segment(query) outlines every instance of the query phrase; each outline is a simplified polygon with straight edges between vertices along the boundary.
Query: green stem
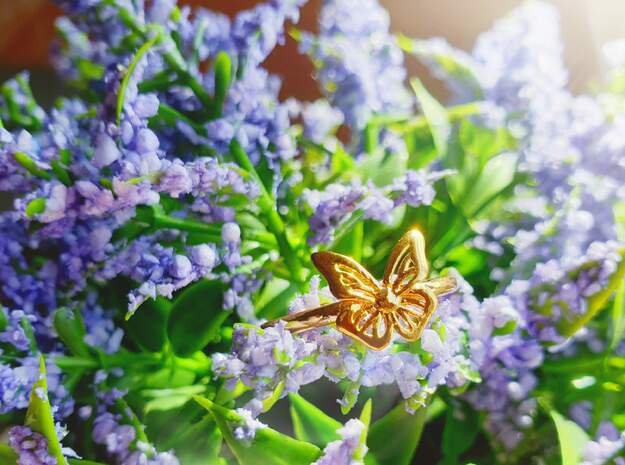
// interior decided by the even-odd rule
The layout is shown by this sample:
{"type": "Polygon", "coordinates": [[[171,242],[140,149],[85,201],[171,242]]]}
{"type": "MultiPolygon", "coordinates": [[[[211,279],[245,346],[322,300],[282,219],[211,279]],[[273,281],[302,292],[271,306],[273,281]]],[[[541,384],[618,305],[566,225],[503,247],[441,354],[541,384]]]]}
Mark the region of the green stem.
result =
{"type": "Polygon", "coordinates": [[[130,64],[126,73],[123,78],[121,83],[116,106],[116,121],[118,126],[120,125],[121,117],[124,103],[125,95],[130,79],[134,71],[141,60],[147,53],[161,38],[161,34],[155,34],[154,37],[150,38],[144,45],[140,47],[130,64]]]}
{"type": "Polygon", "coordinates": [[[364,149],[367,154],[371,154],[375,152],[377,148],[379,135],[379,125],[374,123],[370,123],[365,126],[363,137],[364,149]]]}
{"type": "MultiPolygon", "coordinates": [[[[163,54],[163,58],[170,68],[178,75],[179,79],[191,89],[205,108],[209,109],[212,105],[212,98],[203,86],[188,70],[185,63],[180,54],[169,51],[163,54]]],[[[150,40],[149,33],[150,29],[138,23],[132,13],[125,8],[119,5],[116,0],[106,0],[105,4],[117,9],[120,18],[125,25],[135,32],[142,36],[146,40],[150,40]]],[[[172,37],[168,35],[169,40],[175,43],[172,37]]]]}
{"type": "Polygon", "coordinates": [[[212,242],[218,242],[221,238],[221,229],[219,226],[211,224],[198,222],[181,218],[177,218],[159,214],[154,214],[152,225],[157,228],[164,229],[173,229],[206,234],[212,242]]]}
{"type": "Polygon", "coordinates": [[[177,121],[181,121],[187,124],[195,130],[195,132],[201,136],[206,136],[206,129],[202,126],[194,121],[192,119],[173,108],[168,105],[161,102],[159,105],[158,116],[162,118],[166,123],[176,123],[177,121]]]}
{"type": "Polygon", "coordinates": [[[297,255],[286,234],[286,228],[276,208],[274,201],[265,188],[251,161],[236,139],[233,139],[230,145],[230,151],[237,164],[247,171],[256,181],[260,190],[260,194],[258,198],[258,205],[267,222],[267,227],[275,237],[279,250],[292,274],[291,279],[301,287],[302,287],[304,279],[302,265],[297,255]]]}
{"type": "Polygon", "coordinates": [[[148,437],[145,433],[144,428],[138,417],[137,417],[124,399],[120,397],[115,400],[116,405],[120,411],[122,415],[130,424],[135,430],[137,434],[135,441],[140,441],[146,444],[150,444],[148,437]]]}
{"type": "Polygon", "coordinates": [[[145,93],[150,92],[167,90],[178,82],[176,80],[171,78],[169,71],[162,71],[156,74],[155,74],[153,78],[144,80],[138,84],[138,88],[141,93],[145,93]]]}
{"type": "Polygon", "coordinates": [[[100,368],[100,363],[94,359],[75,356],[63,356],[61,357],[55,357],[54,360],[55,364],[62,370],[80,369],[95,369],[100,368]]]}
{"type": "MultiPolygon", "coordinates": [[[[163,229],[173,229],[203,234],[212,242],[221,242],[221,226],[185,219],[172,217],[165,215],[155,214],[153,218],[152,226],[163,229]]],[[[251,241],[255,241],[260,243],[267,248],[272,249],[276,247],[277,243],[273,235],[263,231],[251,230],[243,230],[244,239],[251,241]]]]}
{"type": "MultiPolygon", "coordinates": [[[[428,125],[427,118],[423,115],[412,117],[396,117],[384,115],[380,115],[375,117],[370,121],[369,125],[382,126],[388,126],[402,133],[408,132],[419,129],[427,129],[428,125]]],[[[481,102],[472,102],[453,106],[447,108],[447,115],[450,122],[455,122],[464,118],[481,113],[482,109],[481,102]]]]}
{"type": "MultiPolygon", "coordinates": [[[[94,370],[102,368],[107,369],[121,367],[119,368],[158,366],[162,365],[163,361],[162,355],[154,353],[141,353],[123,352],[112,354],[100,354],[100,359],[75,356],[63,356],[54,358],[55,363],[61,370],[72,370],[81,369],[94,370]]],[[[187,369],[203,376],[210,371],[210,359],[200,352],[186,358],[172,357],[169,361],[177,366],[187,369]]]]}

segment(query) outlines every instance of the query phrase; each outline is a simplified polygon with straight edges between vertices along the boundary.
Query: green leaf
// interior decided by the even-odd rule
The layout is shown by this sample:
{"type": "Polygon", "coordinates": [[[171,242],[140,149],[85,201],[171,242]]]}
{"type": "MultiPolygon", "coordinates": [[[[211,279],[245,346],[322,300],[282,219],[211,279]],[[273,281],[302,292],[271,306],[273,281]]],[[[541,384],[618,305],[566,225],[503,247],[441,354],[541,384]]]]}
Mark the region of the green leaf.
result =
{"type": "Polygon", "coordinates": [[[469,119],[461,120],[458,136],[461,144],[467,156],[475,157],[478,161],[478,168],[482,169],[488,160],[494,156],[513,148],[515,144],[513,138],[505,128],[499,128],[495,130],[474,124],[469,119]]]}
{"type": "Polygon", "coordinates": [[[104,74],[105,68],[102,66],[94,63],[85,59],[80,58],[77,62],[77,69],[81,77],[85,80],[97,80],[101,79],[104,74]]]}
{"type": "Polygon", "coordinates": [[[256,304],[257,314],[260,318],[272,319],[276,318],[286,313],[289,304],[299,290],[297,286],[285,280],[274,278],[266,285],[258,299],[256,304]]]}
{"type": "Polygon", "coordinates": [[[38,349],[33,328],[29,320],[26,316],[21,317],[20,325],[23,330],[25,335],[29,342],[29,347],[30,351],[33,355],[37,353],[38,349]]]}
{"type": "MultiPolygon", "coordinates": [[[[617,289],[612,309],[612,315],[610,337],[610,350],[614,350],[618,345],[625,335],[625,283],[622,279],[617,289]]],[[[621,241],[625,241],[625,201],[616,205],[614,209],[614,214],[616,222],[617,232],[617,238],[621,241]]]]}
{"type": "Polygon", "coordinates": [[[232,65],[230,57],[227,53],[222,51],[218,53],[214,61],[215,85],[215,93],[214,97],[215,105],[215,118],[219,117],[221,114],[223,105],[225,101],[230,83],[232,78],[232,65]]]}
{"type": "Polygon", "coordinates": [[[429,93],[418,78],[413,78],[410,82],[414,92],[420,105],[432,134],[433,140],[440,157],[442,158],[446,157],[448,150],[448,142],[451,132],[451,127],[446,109],[433,97],[429,93]]]}
{"type": "Polygon", "coordinates": [[[360,439],[359,446],[354,453],[353,458],[355,462],[359,463],[363,463],[364,460],[368,451],[367,446],[367,441],[369,429],[371,423],[372,409],[372,399],[368,399],[363,407],[361,414],[359,418],[364,426],[360,439]]]}
{"type": "Polygon", "coordinates": [[[174,449],[181,465],[219,465],[218,457],[222,448],[222,435],[211,415],[207,412],[194,401],[190,401],[183,406],[174,410],[164,411],[153,410],[141,418],[146,426],[145,433],[160,450],[174,449]]]}
{"type": "Polygon", "coordinates": [[[17,465],[18,456],[13,449],[9,446],[5,444],[0,444],[0,464],[5,465],[17,465]]]}
{"type": "Polygon", "coordinates": [[[408,162],[408,157],[407,153],[399,151],[398,152],[388,153],[383,153],[378,165],[366,174],[363,173],[363,180],[370,179],[376,186],[385,187],[399,177],[405,174],[408,162]]]}
{"type": "Polygon", "coordinates": [[[352,157],[348,152],[344,150],[341,144],[337,144],[337,146],[330,159],[332,173],[348,173],[358,168],[352,157]]]}
{"type": "Polygon", "coordinates": [[[52,170],[59,180],[66,186],[71,186],[72,182],[69,172],[62,164],[60,160],[54,159],[50,163],[52,170]]]}
{"type": "Polygon", "coordinates": [[[69,465],[105,465],[99,462],[96,462],[89,460],[71,458],[69,460],[68,458],[69,465]]]}
{"type": "Polygon", "coordinates": [[[175,353],[182,357],[187,356],[202,349],[219,335],[219,331],[223,323],[231,313],[223,310],[223,286],[220,281],[212,280],[201,280],[187,288],[176,298],[170,313],[167,328],[167,334],[175,353]]]}
{"type": "Polygon", "coordinates": [[[147,387],[158,389],[161,389],[169,387],[174,388],[186,386],[194,382],[196,377],[195,372],[185,368],[173,366],[174,367],[164,367],[156,371],[152,371],[142,377],[142,383],[147,387]]]}
{"type": "Polygon", "coordinates": [[[48,396],[45,362],[43,356],[39,355],[39,379],[34,383],[31,391],[29,405],[26,414],[25,424],[34,431],[43,435],[48,440],[48,448],[50,455],[56,458],[58,465],[68,464],[67,463],[62,453],[61,446],[55,430],[55,424],[48,396]]]}
{"type": "Polygon", "coordinates": [[[51,180],[51,175],[47,172],[39,167],[35,161],[27,154],[23,152],[14,152],[13,156],[16,162],[22,166],[27,171],[34,176],[47,180],[51,180]]]}
{"type": "Polygon", "coordinates": [[[120,85],[116,106],[116,121],[118,126],[119,126],[123,109],[126,91],[133,73],[139,63],[151,48],[161,40],[161,34],[153,34],[155,35],[140,47],[129,65],[120,85]]]}
{"type": "Polygon", "coordinates": [[[518,155],[512,152],[506,152],[492,158],[487,162],[476,181],[471,183],[467,192],[459,198],[454,199],[464,213],[466,217],[471,218],[477,215],[489,203],[496,198],[499,194],[513,183],[517,169],[518,155]]]}
{"type": "Polygon", "coordinates": [[[408,413],[402,402],[381,418],[373,423],[369,431],[367,442],[369,452],[365,459],[365,465],[409,465],[418,445],[427,414],[427,408],[420,408],[413,414],[408,413]]]}
{"type": "Polygon", "coordinates": [[[147,389],[140,392],[142,396],[149,399],[144,406],[144,411],[146,414],[152,411],[166,411],[179,408],[186,404],[194,395],[198,395],[206,392],[206,387],[201,385],[192,385],[175,388],[153,389],[147,389]]]}
{"type": "MultiPolygon", "coordinates": [[[[414,54],[418,58],[426,62],[433,61],[446,72],[449,77],[462,82],[465,86],[471,90],[475,99],[481,99],[483,96],[482,88],[478,80],[468,62],[468,58],[463,62],[461,58],[467,55],[463,51],[457,50],[453,53],[443,53],[440,49],[432,47],[429,41],[425,40],[412,40],[402,37],[399,42],[404,50],[414,54]]],[[[450,48],[450,52],[455,51],[450,48]]]]}
{"type": "Polygon", "coordinates": [[[297,440],[276,431],[268,427],[258,429],[253,440],[248,444],[236,439],[231,429],[241,422],[241,418],[235,411],[224,408],[203,397],[195,396],[195,400],[210,412],[219,427],[228,446],[241,465],[309,465],[321,455],[321,450],[316,446],[307,442],[297,440]]]}
{"type": "Polygon", "coordinates": [[[360,422],[361,420],[367,429],[370,427],[372,412],[372,399],[368,399],[362,409],[360,417],[360,422]]]}
{"type": "Polygon", "coordinates": [[[340,439],[340,435],[335,431],[342,426],[342,424],[326,414],[317,407],[300,396],[296,394],[289,394],[291,416],[295,437],[300,440],[309,442],[321,448],[333,441],[340,439]]]}
{"type": "Polygon", "coordinates": [[[86,333],[83,322],[79,314],[72,309],[64,308],[59,308],[54,314],[54,327],[58,335],[72,354],[88,358],[90,357],[89,349],[84,340],[86,333]]]}
{"type": "Polygon", "coordinates": [[[360,389],[360,382],[356,381],[351,381],[353,382],[349,382],[345,388],[343,398],[341,402],[341,411],[343,415],[347,415],[355,405],[358,400],[359,393],[360,389]]]}
{"type": "Polygon", "coordinates": [[[0,305],[0,332],[4,331],[8,325],[8,316],[2,305],[0,305]]]}
{"type": "Polygon", "coordinates": [[[172,305],[170,301],[161,297],[157,297],[157,300],[149,299],[142,304],[132,318],[125,322],[125,328],[127,332],[132,338],[142,349],[153,352],[157,352],[161,351],[167,340],[167,328],[168,320],[172,305]]]}
{"type": "Polygon", "coordinates": [[[479,420],[478,416],[473,410],[458,408],[449,408],[447,412],[442,440],[442,450],[446,459],[457,462],[461,454],[468,450],[474,442],[479,430],[479,420]]]}
{"type": "Polygon", "coordinates": [[[562,460],[562,465],[578,465],[580,462],[581,454],[589,438],[586,432],[574,422],[566,418],[550,407],[544,402],[541,403],[551,416],[555,424],[559,442],[562,460]]]}
{"type": "Polygon", "coordinates": [[[600,291],[592,295],[588,299],[587,311],[580,317],[573,320],[563,319],[557,327],[563,335],[567,337],[571,336],[593,319],[600,311],[604,309],[608,301],[612,295],[622,283],[625,278],[625,248],[619,250],[621,258],[616,270],[609,279],[607,285],[600,291]]]}
{"type": "Polygon", "coordinates": [[[621,281],[616,292],[612,308],[612,320],[610,340],[610,344],[609,346],[610,350],[614,350],[619,344],[625,334],[625,281],[621,281]]]}
{"type": "Polygon", "coordinates": [[[31,218],[35,216],[44,212],[46,207],[46,199],[41,197],[32,200],[28,203],[25,209],[25,213],[28,218],[31,218]]]}

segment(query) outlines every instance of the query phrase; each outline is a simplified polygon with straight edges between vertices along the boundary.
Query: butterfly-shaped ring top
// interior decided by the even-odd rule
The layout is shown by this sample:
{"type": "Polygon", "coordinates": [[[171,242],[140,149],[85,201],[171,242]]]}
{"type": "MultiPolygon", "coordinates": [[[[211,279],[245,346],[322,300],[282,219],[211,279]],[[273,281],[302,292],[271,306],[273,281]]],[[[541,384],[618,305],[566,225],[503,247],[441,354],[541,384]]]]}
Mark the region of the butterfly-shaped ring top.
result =
{"type": "MultiPolygon", "coordinates": [[[[311,255],[313,263],[326,279],[332,293],[338,301],[316,308],[293,313],[280,319],[287,322],[286,328],[293,332],[298,332],[332,324],[340,331],[363,343],[373,350],[382,350],[390,344],[394,330],[407,341],[417,341],[437,307],[438,296],[452,292],[456,287],[456,280],[450,276],[428,279],[429,269],[425,253],[425,241],[421,232],[414,229],[405,234],[395,246],[390,256],[382,280],[378,281],[368,271],[352,258],[332,252],[318,252],[311,255]]],[[[278,320],[264,323],[263,327],[273,326],[278,320]]]]}

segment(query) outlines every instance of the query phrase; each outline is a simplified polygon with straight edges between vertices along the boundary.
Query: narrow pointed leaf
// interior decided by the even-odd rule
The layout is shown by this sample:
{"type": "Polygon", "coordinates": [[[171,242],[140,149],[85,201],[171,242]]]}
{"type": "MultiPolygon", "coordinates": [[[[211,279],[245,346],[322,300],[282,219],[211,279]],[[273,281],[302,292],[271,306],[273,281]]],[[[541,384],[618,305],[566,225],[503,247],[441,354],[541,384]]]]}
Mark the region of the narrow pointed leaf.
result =
{"type": "Polygon", "coordinates": [[[276,431],[268,427],[258,429],[254,438],[249,444],[234,438],[233,429],[241,420],[240,416],[234,411],[215,404],[211,401],[203,397],[196,396],[194,399],[211,413],[220,429],[226,442],[238,461],[240,465],[309,465],[321,455],[320,448],[310,443],[297,440],[276,431]]]}
{"type": "Polygon", "coordinates": [[[68,458],[69,465],[105,465],[100,462],[95,462],[95,461],[80,459],[70,458],[69,460],[68,458]]]}
{"type": "Polygon", "coordinates": [[[219,52],[216,57],[214,62],[215,84],[215,95],[214,95],[216,118],[221,115],[223,105],[225,101],[232,76],[232,65],[231,60],[227,53],[223,52],[219,52]]]}
{"type": "Polygon", "coordinates": [[[435,145],[441,159],[446,156],[448,149],[448,140],[451,133],[451,127],[446,109],[428,92],[419,79],[413,78],[410,82],[425,117],[430,128],[435,145]]]}
{"type": "Polygon", "coordinates": [[[474,216],[511,184],[514,180],[517,169],[518,156],[512,152],[505,152],[490,159],[484,167],[477,180],[473,183],[464,197],[459,203],[466,216],[470,218],[474,216]]]}
{"type": "Polygon", "coordinates": [[[317,407],[300,396],[296,394],[289,394],[291,417],[296,438],[300,440],[309,442],[319,447],[323,447],[330,442],[340,439],[340,435],[335,431],[342,426],[342,424],[326,414],[317,407]]]}
{"type": "MultiPolygon", "coordinates": [[[[619,344],[625,335],[625,281],[621,280],[620,284],[617,289],[612,309],[612,315],[610,341],[610,349],[614,350],[619,344]]],[[[618,240],[622,242],[625,241],[625,203],[621,201],[614,209],[614,214],[616,222],[617,236],[618,240]]]]}
{"type": "Polygon", "coordinates": [[[443,432],[442,445],[442,450],[445,458],[454,462],[458,461],[460,455],[469,449],[475,440],[479,431],[479,419],[476,413],[471,410],[459,408],[448,408],[443,432]]]}
{"type": "Polygon", "coordinates": [[[601,290],[588,298],[587,311],[581,317],[577,318],[572,321],[562,320],[558,328],[563,335],[569,337],[573,335],[595,317],[599,312],[605,308],[609,300],[625,278],[625,247],[619,251],[621,258],[616,270],[610,277],[606,286],[601,290]]]}
{"type": "Polygon", "coordinates": [[[581,458],[581,454],[589,438],[585,431],[580,428],[576,423],[566,418],[554,410],[547,407],[543,404],[549,412],[555,424],[559,441],[562,460],[562,465],[579,465],[581,458]]]}
{"type": "Polygon", "coordinates": [[[28,218],[31,218],[35,216],[44,212],[46,207],[46,198],[39,197],[30,201],[27,205],[25,209],[25,213],[28,218]]]}
{"type": "Polygon", "coordinates": [[[9,446],[5,444],[0,444],[0,464],[5,465],[17,465],[18,456],[13,449],[9,446]]]}
{"type": "Polygon", "coordinates": [[[79,315],[73,310],[66,308],[59,308],[54,314],[54,327],[58,335],[72,354],[87,358],[90,357],[89,349],[84,340],[86,333],[84,325],[79,315]]]}
{"type": "Polygon", "coordinates": [[[25,424],[33,430],[43,435],[48,440],[48,449],[51,456],[55,457],[57,461],[57,465],[67,465],[67,462],[61,451],[61,445],[57,436],[55,428],[55,424],[48,396],[45,362],[43,356],[40,355],[39,368],[39,378],[33,385],[30,397],[29,405],[27,410],[25,424]]]}
{"type": "Polygon", "coordinates": [[[132,318],[126,321],[125,324],[127,331],[138,345],[145,350],[153,352],[159,352],[164,346],[167,339],[167,324],[172,305],[169,301],[159,296],[156,300],[150,298],[142,304],[132,318]]]}
{"type": "Polygon", "coordinates": [[[367,442],[369,452],[365,459],[365,465],[409,465],[418,445],[427,414],[427,408],[420,408],[413,414],[408,413],[402,402],[382,418],[373,423],[369,431],[367,442]]]}
{"type": "Polygon", "coordinates": [[[8,317],[4,309],[0,304],[0,332],[4,331],[8,325],[8,317]]]}
{"type": "Polygon", "coordinates": [[[360,416],[360,422],[361,420],[367,429],[368,429],[370,425],[371,421],[372,411],[372,400],[368,399],[364,406],[360,416]]]}
{"type": "Polygon", "coordinates": [[[231,313],[223,310],[223,285],[218,281],[202,280],[185,289],[175,301],[170,312],[167,329],[167,334],[176,355],[184,357],[202,349],[219,335],[219,331],[223,323],[231,313]]]}

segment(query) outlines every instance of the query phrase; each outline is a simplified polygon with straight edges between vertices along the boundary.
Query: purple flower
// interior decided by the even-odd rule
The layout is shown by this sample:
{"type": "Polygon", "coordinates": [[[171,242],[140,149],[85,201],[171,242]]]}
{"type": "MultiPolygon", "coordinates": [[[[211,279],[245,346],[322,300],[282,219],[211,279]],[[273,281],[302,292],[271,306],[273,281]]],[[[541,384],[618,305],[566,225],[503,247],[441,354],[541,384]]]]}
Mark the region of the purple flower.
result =
{"type": "Polygon", "coordinates": [[[436,193],[432,185],[436,180],[454,173],[450,170],[431,172],[409,170],[405,175],[396,179],[391,185],[381,189],[370,182],[365,186],[356,180],[349,185],[334,183],[327,186],[324,191],[305,189],[303,193],[303,199],[313,211],[309,221],[310,229],[313,235],[308,241],[312,245],[323,243],[331,243],[334,239],[334,231],[348,220],[350,215],[358,210],[362,211],[363,217],[386,223],[390,222],[394,208],[406,204],[412,207],[431,204],[436,193]]]}
{"type": "Polygon", "coordinates": [[[324,92],[334,106],[341,110],[347,124],[357,131],[362,130],[371,117],[377,113],[393,113],[406,111],[411,107],[412,101],[403,84],[405,73],[402,54],[395,40],[388,30],[390,21],[388,14],[375,0],[368,0],[364,3],[353,0],[325,0],[323,5],[319,21],[319,35],[303,34],[300,47],[303,52],[308,53],[317,64],[317,77],[324,92]],[[354,11],[359,11],[359,15],[354,15],[354,11]]]}
{"type": "MultiPolygon", "coordinates": [[[[23,310],[13,310],[8,313],[8,326],[2,331],[0,331],[0,342],[6,342],[12,345],[17,349],[23,352],[29,350],[30,342],[24,331],[22,323],[23,320],[33,322],[37,319],[32,315],[27,315],[23,310]]],[[[0,312],[6,311],[0,307],[0,312]]]]}
{"type": "Polygon", "coordinates": [[[96,138],[96,142],[93,160],[94,165],[99,168],[105,167],[113,163],[121,157],[121,153],[112,137],[103,133],[96,138]]]}
{"type": "Polygon", "coordinates": [[[331,132],[344,122],[343,114],[338,110],[334,108],[325,100],[320,99],[309,104],[305,104],[301,113],[304,127],[304,137],[316,143],[323,143],[331,132]]]}
{"type": "MultiPolygon", "coordinates": [[[[32,387],[39,375],[39,358],[31,356],[15,359],[15,366],[0,363],[0,413],[6,413],[27,408],[32,387]]],[[[65,418],[73,412],[73,401],[62,383],[60,370],[51,359],[46,366],[49,397],[58,418],[65,418]]],[[[52,352],[51,358],[56,355],[52,352]]]]}
{"type": "Polygon", "coordinates": [[[45,437],[37,432],[33,432],[30,428],[23,426],[15,426],[9,430],[9,444],[18,456],[18,465],[56,465],[57,459],[48,454],[48,443],[45,437]]]}
{"type": "Polygon", "coordinates": [[[266,427],[266,425],[256,419],[251,411],[243,408],[239,408],[234,411],[240,416],[241,421],[240,425],[235,428],[233,432],[236,439],[246,441],[251,441],[255,436],[257,430],[266,427]]]}
{"type": "Polygon", "coordinates": [[[366,427],[359,419],[349,419],[345,425],[337,430],[342,439],[331,442],[324,448],[323,455],[311,465],[362,465],[364,462],[364,457],[368,449],[364,442],[366,427]]]}
{"type": "Polygon", "coordinates": [[[299,15],[299,8],[306,0],[273,0],[265,4],[260,4],[253,9],[241,12],[236,17],[232,26],[232,39],[240,54],[253,64],[262,62],[278,43],[283,43],[283,30],[285,21],[290,20],[297,22],[299,15]]]}
{"type": "MultiPolygon", "coordinates": [[[[430,357],[422,357],[415,353],[398,349],[388,349],[378,352],[361,350],[353,340],[332,328],[326,328],[293,335],[286,329],[283,322],[264,330],[246,325],[235,326],[232,350],[230,354],[213,354],[213,371],[232,388],[239,382],[255,390],[255,398],[262,401],[280,388],[279,395],[298,391],[300,387],[315,381],[324,376],[335,382],[348,379],[353,391],[348,391],[340,402],[348,408],[355,402],[359,386],[376,386],[386,384],[397,384],[407,404],[407,408],[413,410],[424,403],[438,385],[444,383],[453,387],[459,387],[476,378],[476,364],[464,354],[469,351],[467,333],[472,315],[479,310],[479,304],[473,296],[470,287],[465,286],[459,294],[442,302],[439,310],[431,320],[431,327],[421,344],[423,350],[432,352],[430,357]],[[439,337],[438,332],[445,333],[445,337],[439,337]]],[[[294,300],[291,311],[319,306],[321,295],[324,299],[332,299],[328,292],[319,290],[319,280],[311,280],[310,292],[294,300]]]]}
{"type": "Polygon", "coordinates": [[[319,243],[328,243],[333,240],[334,230],[344,219],[356,209],[366,190],[360,184],[354,184],[350,186],[339,184],[331,184],[323,191],[317,191],[306,189],[303,194],[304,201],[313,209],[313,213],[309,220],[310,228],[314,235],[309,241],[314,244],[319,243]]]}

